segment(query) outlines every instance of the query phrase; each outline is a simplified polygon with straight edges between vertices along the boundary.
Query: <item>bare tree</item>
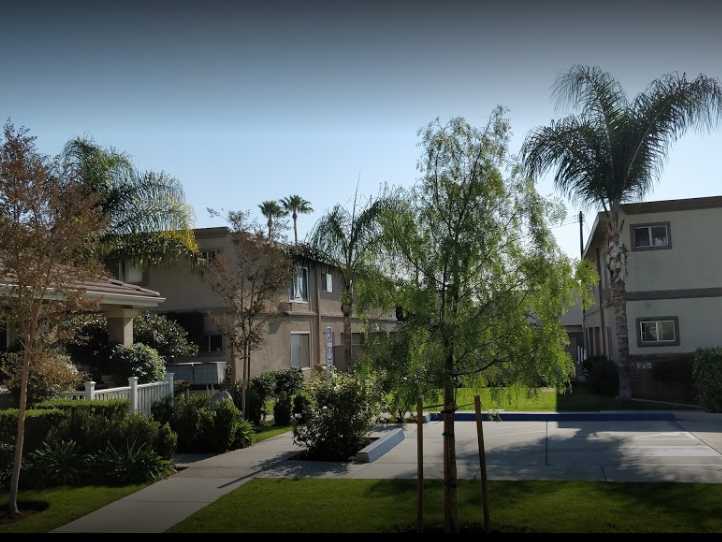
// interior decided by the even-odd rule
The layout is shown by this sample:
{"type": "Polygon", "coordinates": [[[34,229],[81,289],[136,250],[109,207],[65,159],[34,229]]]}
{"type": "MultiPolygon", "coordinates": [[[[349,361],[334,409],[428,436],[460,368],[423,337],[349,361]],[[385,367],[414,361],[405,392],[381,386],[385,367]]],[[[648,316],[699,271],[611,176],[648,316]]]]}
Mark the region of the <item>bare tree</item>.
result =
{"type": "Polygon", "coordinates": [[[22,352],[16,369],[19,373],[20,391],[14,459],[10,489],[9,508],[11,516],[19,513],[17,499],[24,443],[28,380],[33,368],[48,356],[49,343],[62,332],[70,314],[84,308],[91,308],[92,304],[83,297],[83,290],[78,286],[82,281],[100,277],[100,268],[95,257],[97,235],[103,226],[97,203],[88,189],[62,169],[58,159],[52,160],[36,151],[34,140],[25,129],[17,129],[8,122],[4,128],[4,140],[0,149],[0,276],[5,295],[12,301],[2,305],[3,320],[16,331],[22,352]]]}
{"type": "Polygon", "coordinates": [[[262,344],[267,323],[279,313],[274,303],[280,291],[288,286],[291,276],[291,259],[283,247],[265,237],[261,230],[247,223],[248,212],[229,212],[228,219],[232,229],[230,253],[217,254],[209,263],[204,276],[211,288],[223,299],[224,310],[211,316],[230,342],[232,350],[232,377],[234,381],[242,380],[242,411],[247,416],[246,400],[251,368],[251,352],[262,344]],[[239,376],[237,362],[239,357],[242,364],[239,376]]]}

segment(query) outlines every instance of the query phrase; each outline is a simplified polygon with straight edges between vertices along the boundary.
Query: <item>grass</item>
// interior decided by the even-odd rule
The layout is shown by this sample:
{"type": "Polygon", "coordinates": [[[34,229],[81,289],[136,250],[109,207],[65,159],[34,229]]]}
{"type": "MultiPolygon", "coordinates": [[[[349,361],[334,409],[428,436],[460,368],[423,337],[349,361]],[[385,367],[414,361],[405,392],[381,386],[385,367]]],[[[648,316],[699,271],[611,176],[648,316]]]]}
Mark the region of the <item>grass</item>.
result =
{"type": "MultiPolygon", "coordinates": [[[[457,403],[461,410],[473,410],[474,396],[479,393],[483,409],[492,408],[503,409],[509,411],[586,411],[609,410],[660,410],[683,409],[685,407],[673,406],[668,404],[637,401],[623,400],[596,394],[582,385],[576,384],[574,390],[561,394],[552,388],[483,388],[479,390],[471,388],[458,388],[457,393],[457,403]]],[[[439,403],[441,399],[427,402],[426,408],[430,408],[439,403]]]]}
{"type": "MultiPolygon", "coordinates": [[[[41,490],[27,490],[21,491],[19,497],[21,512],[23,501],[39,501],[48,503],[47,509],[22,516],[16,520],[10,521],[6,518],[0,517],[0,533],[27,532],[47,532],[70,522],[102,507],[118,499],[135,492],[144,487],[145,483],[136,485],[114,486],[59,487],[41,490]]],[[[0,509],[6,510],[8,505],[8,494],[0,494],[0,509]]]]}
{"type": "MultiPolygon", "coordinates": [[[[521,482],[493,481],[489,484],[490,515],[493,529],[514,532],[722,532],[722,485],[704,484],[525,481],[521,482]]],[[[415,520],[415,480],[337,480],[305,479],[255,479],[194,514],[173,528],[174,532],[382,532],[413,529],[415,520]]],[[[478,481],[459,481],[459,516],[462,524],[477,525],[481,522],[478,481]]],[[[439,527],[443,518],[441,506],[441,482],[428,480],[425,485],[425,526],[439,527]]]]}
{"type": "Polygon", "coordinates": [[[267,439],[274,437],[287,432],[291,430],[292,426],[289,425],[285,426],[276,426],[269,424],[264,424],[261,426],[255,426],[255,432],[253,438],[253,445],[267,439]]]}

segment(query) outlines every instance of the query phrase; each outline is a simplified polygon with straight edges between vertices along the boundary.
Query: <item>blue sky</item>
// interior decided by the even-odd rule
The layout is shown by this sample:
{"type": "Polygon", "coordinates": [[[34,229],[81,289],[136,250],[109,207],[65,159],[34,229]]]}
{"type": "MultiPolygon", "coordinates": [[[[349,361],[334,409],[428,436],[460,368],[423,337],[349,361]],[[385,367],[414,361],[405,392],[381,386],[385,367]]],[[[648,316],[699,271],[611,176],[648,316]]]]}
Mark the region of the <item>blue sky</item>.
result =
{"type": "MultiPolygon", "coordinates": [[[[220,225],[222,220],[209,218],[205,208],[255,209],[260,201],[298,193],[311,201],[317,212],[301,218],[300,231],[303,236],[323,212],[338,202],[349,204],[358,178],[361,193],[376,194],[381,183],[409,185],[417,179],[418,130],[437,116],[444,120],[458,114],[481,126],[497,103],[508,107],[514,133],[512,151],[517,152],[528,130],[563,114],[554,110],[549,89],[557,75],[576,63],[597,64],[617,76],[629,94],[636,94],[658,75],[673,71],[722,77],[721,7],[712,2],[606,2],[602,5],[576,3],[465,3],[285,2],[125,2],[117,3],[24,3],[3,10],[6,23],[0,37],[0,116],[29,127],[43,152],[56,153],[70,137],[85,135],[130,154],[140,168],[164,170],[182,181],[188,201],[194,206],[198,226],[220,225]]],[[[722,129],[706,135],[691,133],[673,147],[660,182],[648,199],[665,199],[722,194],[722,129]]],[[[571,224],[554,230],[560,245],[569,255],[578,256],[578,225],[571,224]]],[[[550,179],[540,179],[539,191],[553,194],[550,179]]],[[[578,209],[569,204],[570,223],[578,209]]]]}

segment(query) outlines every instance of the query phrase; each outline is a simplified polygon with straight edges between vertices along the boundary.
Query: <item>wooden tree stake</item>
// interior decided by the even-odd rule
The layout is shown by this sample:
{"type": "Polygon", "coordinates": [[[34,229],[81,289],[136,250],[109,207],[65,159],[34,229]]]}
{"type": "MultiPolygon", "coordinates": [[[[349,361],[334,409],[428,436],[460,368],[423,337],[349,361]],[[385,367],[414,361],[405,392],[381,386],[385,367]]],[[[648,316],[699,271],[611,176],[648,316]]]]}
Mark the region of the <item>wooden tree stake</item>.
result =
{"type": "Polygon", "coordinates": [[[424,490],[423,453],[423,402],[420,397],[417,402],[417,489],[417,513],[416,526],[418,534],[423,532],[423,526],[424,490]]]}
{"type": "Polygon", "coordinates": [[[487,492],[487,473],[485,455],[485,451],[481,411],[481,405],[480,396],[476,394],[475,399],[476,425],[478,442],[480,469],[481,502],[484,525],[484,530],[488,533],[490,528],[489,515],[487,492]]]}

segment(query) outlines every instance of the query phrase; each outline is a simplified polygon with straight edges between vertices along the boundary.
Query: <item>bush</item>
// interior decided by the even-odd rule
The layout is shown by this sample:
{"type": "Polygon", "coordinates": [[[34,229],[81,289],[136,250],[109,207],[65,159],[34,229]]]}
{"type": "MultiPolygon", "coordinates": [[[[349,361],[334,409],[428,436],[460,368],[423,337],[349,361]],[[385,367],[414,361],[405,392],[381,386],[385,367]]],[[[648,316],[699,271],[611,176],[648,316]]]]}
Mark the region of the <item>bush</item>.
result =
{"type": "Polygon", "coordinates": [[[593,356],[584,360],[582,366],[584,374],[591,389],[596,393],[608,396],[617,396],[619,392],[619,378],[617,365],[613,361],[609,360],[604,356],[593,356]]]}
{"type": "Polygon", "coordinates": [[[131,484],[157,480],[163,477],[172,471],[171,463],[164,459],[151,447],[145,444],[129,443],[124,446],[116,446],[110,444],[95,453],[91,453],[86,456],[86,462],[94,474],[94,478],[97,483],[121,484],[131,484]]]}
{"type": "Polygon", "coordinates": [[[692,366],[692,374],[698,397],[701,405],[707,410],[713,412],[722,412],[722,347],[699,349],[695,354],[692,366]]]}
{"type": "Polygon", "coordinates": [[[6,443],[0,442],[0,489],[7,488],[8,489],[12,473],[12,468],[14,460],[14,446],[6,443]]]}
{"type": "Polygon", "coordinates": [[[189,339],[188,332],[177,323],[163,315],[146,312],[133,320],[133,328],[135,341],[146,345],[155,349],[165,361],[170,361],[176,358],[197,356],[199,347],[189,339]]]}
{"type": "Polygon", "coordinates": [[[286,370],[273,372],[272,374],[275,381],[274,392],[277,397],[284,393],[285,393],[287,397],[291,397],[297,393],[302,388],[304,381],[303,373],[301,369],[292,368],[286,370]]]}
{"type": "Polygon", "coordinates": [[[107,327],[107,320],[103,314],[84,314],[73,317],[71,321],[72,336],[64,345],[74,362],[87,368],[91,374],[93,379],[97,381],[101,380],[103,374],[111,372],[109,368],[109,356],[112,346],[109,342],[107,327]]]}
{"type": "Polygon", "coordinates": [[[279,426],[284,426],[289,424],[291,420],[291,401],[284,391],[282,392],[277,399],[273,409],[274,417],[274,425],[279,426]]]}
{"type": "Polygon", "coordinates": [[[175,409],[174,405],[175,403],[174,397],[167,396],[162,399],[153,403],[151,406],[151,413],[154,418],[162,424],[171,423],[175,409]]]}
{"type": "Polygon", "coordinates": [[[226,399],[212,404],[210,398],[204,395],[194,395],[187,398],[181,397],[176,399],[176,405],[171,420],[171,428],[178,433],[178,449],[183,452],[224,452],[228,450],[245,447],[250,445],[253,432],[252,425],[241,418],[241,413],[231,400],[226,399]]]}
{"type": "MultiPolygon", "coordinates": [[[[38,353],[38,358],[34,361],[30,369],[27,391],[28,395],[28,404],[32,405],[57,396],[67,391],[72,391],[82,384],[84,377],[72,363],[69,356],[55,352],[38,353]]],[[[0,361],[3,373],[6,377],[6,385],[13,395],[16,405],[19,404],[20,386],[20,369],[22,362],[22,352],[5,353],[0,361]]]]}
{"type": "MultiPolygon", "coordinates": [[[[28,409],[26,413],[24,448],[24,452],[31,452],[39,448],[46,439],[53,428],[57,427],[68,417],[67,413],[57,409],[28,409]]],[[[18,409],[4,409],[0,411],[0,443],[14,445],[16,437],[18,409]]]]}
{"type": "Polygon", "coordinates": [[[23,468],[23,487],[47,487],[61,485],[73,485],[82,480],[86,465],[85,458],[75,441],[62,441],[46,442],[36,450],[27,455],[23,468]]]}
{"type": "Polygon", "coordinates": [[[166,375],[165,364],[162,358],[155,349],[140,343],[135,343],[130,347],[126,347],[122,345],[116,345],[111,352],[110,359],[113,369],[114,375],[120,383],[125,383],[130,376],[137,376],[139,384],[154,382],[163,380],[166,375]]]}
{"type": "Polygon", "coordinates": [[[310,408],[311,403],[307,396],[302,393],[298,393],[294,398],[291,412],[294,423],[304,424],[308,416],[308,412],[310,408]]]}
{"type": "Polygon", "coordinates": [[[380,409],[381,393],[376,382],[372,377],[361,378],[351,375],[334,372],[327,378],[321,377],[314,380],[308,388],[308,397],[310,401],[306,411],[306,418],[303,423],[294,424],[294,441],[307,448],[309,455],[319,460],[345,461],[363,447],[365,437],[380,409]]]}
{"type": "Polygon", "coordinates": [[[96,415],[109,420],[118,420],[125,417],[129,411],[129,401],[120,399],[110,400],[67,400],[57,399],[44,401],[36,405],[35,408],[40,409],[55,409],[67,411],[73,416],[80,412],[86,412],[91,415],[96,415]]]}

